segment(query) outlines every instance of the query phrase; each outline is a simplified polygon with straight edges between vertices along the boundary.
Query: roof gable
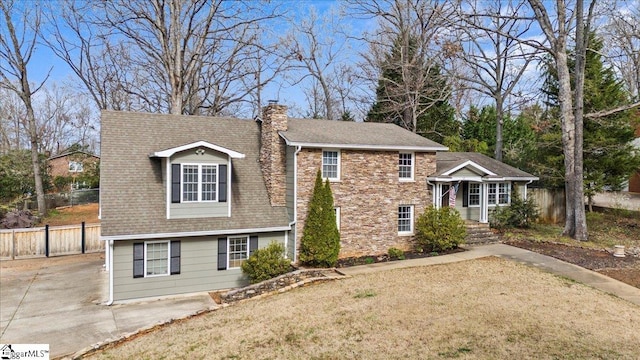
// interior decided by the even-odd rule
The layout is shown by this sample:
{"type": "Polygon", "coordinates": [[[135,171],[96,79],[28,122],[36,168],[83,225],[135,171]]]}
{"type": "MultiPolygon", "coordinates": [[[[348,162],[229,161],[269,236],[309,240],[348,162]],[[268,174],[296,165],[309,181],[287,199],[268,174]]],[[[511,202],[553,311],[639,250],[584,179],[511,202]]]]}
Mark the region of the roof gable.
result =
{"type": "Polygon", "coordinates": [[[478,177],[482,177],[486,179],[507,180],[523,181],[538,180],[539,178],[533,175],[494,159],[480,153],[470,152],[438,152],[436,156],[436,172],[430,176],[430,178],[447,177],[456,176],[456,173],[465,168],[475,172],[479,172],[478,177]]]}
{"type": "Polygon", "coordinates": [[[245,155],[241,153],[234,151],[224,147],[220,146],[204,141],[198,141],[192,143],[179,146],[155,152],[154,152],[148,156],[150,157],[167,158],[172,156],[176,153],[181,152],[187,150],[198,148],[206,148],[226,154],[232,158],[241,159],[245,157],[245,155]]]}
{"type": "Polygon", "coordinates": [[[496,176],[496,174],[482,166],[470,160],[468,160],[456,166],[455,166],[449,170],[445,171],[442,175],[449,176],[454,174],[462,169],[467,168],[471,171],[475,173],[481,173],[480,175],[496,176]]]}

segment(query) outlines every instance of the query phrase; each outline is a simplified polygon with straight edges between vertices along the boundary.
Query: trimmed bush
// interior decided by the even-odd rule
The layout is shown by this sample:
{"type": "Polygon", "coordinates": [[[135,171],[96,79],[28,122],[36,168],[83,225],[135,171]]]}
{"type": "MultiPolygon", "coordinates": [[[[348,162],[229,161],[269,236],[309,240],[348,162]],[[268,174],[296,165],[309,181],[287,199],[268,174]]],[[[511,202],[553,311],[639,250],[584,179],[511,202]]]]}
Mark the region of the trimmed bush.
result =
{"type": "Polygon", "coordinates": [[[405,258],[404,251],[400,249],[393,247],[388,249],[388,254],[389,258],[393,259],[404,260],[405,258]]]}
{"type": "Polygon", "coordinates": [[[303,230],[300,246],[300,254],[299,258],[301,263],[313,267],[332,267],[336,265],[340,249],[340,235],[337,227],[335,214],[333,204],[333,196],[331,191],[330,184],[328,180],[323,184],[320,170],[318,170],[312,197],[309,204],[309,209],[303,230]]]}
{"type": "Polygon", "coordinates": [[[416,220],[416,243],[418,251],[435,252],[439,252],[455,248],[459,245],[463,243],[466,235],[466,229],[465,224],[457,210],[449,207],[444,207],[437,209],[431,206],[416,220]]]}
{"type": "Polygon", "coordinates": [[[270,245],[265,248],[255,250],[253,254],[248,259],[242,263],[241,268],[244,274],[246,274],[249,278],[251,283],[256,283],[273,278],[286,273],[292,269],[290,262],[284,255],[285,251],[283,243],[272,242],[270,245]]]}
{"type": "Polygon", "coordinates": [[[532,198],[523,199],[519,196],[518,192],[514,190],[511,196],[511,204],[508,206],[498,206],[490,214],[490,226],[497,229],[515,228],[528,228],[539,218],[539,212],[536,204],[532,198]]]}

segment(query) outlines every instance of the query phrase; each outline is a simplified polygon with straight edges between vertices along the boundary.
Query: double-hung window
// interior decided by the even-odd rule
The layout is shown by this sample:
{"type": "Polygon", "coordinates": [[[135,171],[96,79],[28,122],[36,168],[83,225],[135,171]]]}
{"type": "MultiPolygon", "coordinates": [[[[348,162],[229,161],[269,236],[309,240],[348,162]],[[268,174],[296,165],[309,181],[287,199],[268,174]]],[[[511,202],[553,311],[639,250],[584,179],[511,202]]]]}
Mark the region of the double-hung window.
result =
{"type": "Polygon", "coordinates": [[[73,161],[69,161],[69,172],[83,172],[83,163],[81,162],[73,161]]]}
{"type": "Polygon", "coordinates": [[[413,217],[414,213],[412,205],[400,205],[398,208],[398,233],[401,235],[408,235],[413,233],[413,217]]]}
{"type": "Polygon", "coordinates": [[[182,166],[182,202],[194,202],[217,201],[217,185],[218,165],[184,164],[182,166]]]}
{"type": "Polygon", "coordinates": [[[489,183],[488,186],[488,205],[506,205],[510,204],[510,183],[489,183]]]}
{"type": "Polygon", "coordinates": [[[248,236],[241,236],[237,237],[229,237],[228,242],[228,268],[239,268],[245,260],[247,260],[249,256],[249,240],[248,236]]]}
{"type": "Polygon", "coordinates": [[[413,180],[414,174],[414,168],[413,164],[414,162],[414,158],[413,153],[399,153],[399,169],[398,167],[400,181],[409,181],[413,180]]]}
{"type": "Polygon", "coordinates": [[[339,180],[340,176],[340,152],[336,150],[324,150],[322,153],[322,177],[331,180],[339,180]]]}
{"type": "Polygon", "coordinates": [[[147,241],[133,244],[133,278],[162,276],[180,274],[180,241],[147,241]]]}
{"type": "Polygon", "coordinates": [[[468,202],[469,206],[479,206],[480,204],[480,184],[478,183],[469,183],[468,198],[468,202]]]}

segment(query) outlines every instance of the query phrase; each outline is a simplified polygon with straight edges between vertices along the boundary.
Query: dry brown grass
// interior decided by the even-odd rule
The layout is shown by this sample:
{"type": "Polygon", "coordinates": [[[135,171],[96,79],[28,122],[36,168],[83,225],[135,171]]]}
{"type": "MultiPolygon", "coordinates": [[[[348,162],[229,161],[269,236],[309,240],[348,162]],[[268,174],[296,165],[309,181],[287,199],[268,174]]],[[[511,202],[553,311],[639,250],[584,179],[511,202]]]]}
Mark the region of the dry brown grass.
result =
{"type": "Polygon", "coordinates": [[[430,359],[450,358],[473,359],[505,359],[596,358],[637,359],[640,353],[640,310],[638,306],[577,283],[495,257],[451,264],[380,272],[298,289],[271,297],[245,302],[186,321],[173,324],[92,356],[104,359],[136,358],[141,359],[183,358],[200,359],[430,359]]]}
{"type": "Polygon", "coordinates": [[[99,208],[99,204],[95,203],[91,203],[93,204],[78,205],[66,208],[50,210],[46,217],[40,222],[40,226],[47,224],[51,226],[78,225],[82,223],[83,221],[88,224],[101,223],[98,218],[99,208]]]}

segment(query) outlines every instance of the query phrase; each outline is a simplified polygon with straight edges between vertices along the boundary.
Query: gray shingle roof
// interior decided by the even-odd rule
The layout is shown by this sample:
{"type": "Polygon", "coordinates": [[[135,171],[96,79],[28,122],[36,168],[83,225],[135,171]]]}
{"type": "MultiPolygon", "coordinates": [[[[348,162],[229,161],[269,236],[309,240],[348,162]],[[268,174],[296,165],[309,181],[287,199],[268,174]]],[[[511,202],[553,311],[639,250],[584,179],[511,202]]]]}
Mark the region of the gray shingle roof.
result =
{"type": "Polygon", "coordinates": [[[521,178],[524,180],[537,180],[538,178],[533,175],[501,162],[480,153],[470,152],[438,152],[436,156],[437,161],[436,166],[436,172],[429,177],[435,177],[443,175],[444,173],[461,165],[468,161],[471,161],[480,166],[496,174],[495,177],[514,178],[521,178]]]}
{"type": "Polygon", "coordinates": [[[300,145],[308,147],[337,147],[345,149],[352,148],[390,150],[439,151],[448,150],[445,146],[408,131],[396,125],[385,123],[363,122],[336,121],[309,119],[288,119],[288,130],[280,133],[288,145],[300,145]]]}
{"type": "Polygon", "coordinates": [[[282,227],[289,226],[285,207],[271,207],[259,165],[259,127],[254,121],[224,118],[103,111],[101,127],[101,212],[102,236],[188,232],[204,232],[219,229],[248,229],[282,227]],[[232,216],[228,218],[166,219],[166,190],[162,182],[163,171],[160,159],[148,156],[154,152],[196,142],[206,141],[245,154],[245,159],[232,159],[232,216]]]}

